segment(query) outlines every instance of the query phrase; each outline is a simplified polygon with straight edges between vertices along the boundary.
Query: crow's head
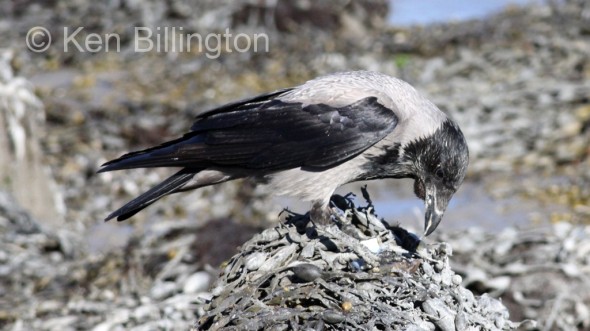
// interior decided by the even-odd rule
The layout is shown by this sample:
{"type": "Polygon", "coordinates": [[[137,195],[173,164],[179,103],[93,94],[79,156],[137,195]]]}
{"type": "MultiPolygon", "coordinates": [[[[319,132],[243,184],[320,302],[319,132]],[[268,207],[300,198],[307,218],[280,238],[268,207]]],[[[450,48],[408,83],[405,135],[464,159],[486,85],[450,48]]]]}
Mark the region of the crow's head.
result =
{"type": "Polygon", "coordinates": [[[430,136],[420,138],[404,146],[402,155],[403,163],[410,165],[412,176],[415,180],[414,191],[419,198],[425,201],[425,236],[431,234],[439,224],[450,200],[462,183],[467,171],[469,156],[467,144],[459,127],[451,119],[446,119],[438,129],[430,136]]]}

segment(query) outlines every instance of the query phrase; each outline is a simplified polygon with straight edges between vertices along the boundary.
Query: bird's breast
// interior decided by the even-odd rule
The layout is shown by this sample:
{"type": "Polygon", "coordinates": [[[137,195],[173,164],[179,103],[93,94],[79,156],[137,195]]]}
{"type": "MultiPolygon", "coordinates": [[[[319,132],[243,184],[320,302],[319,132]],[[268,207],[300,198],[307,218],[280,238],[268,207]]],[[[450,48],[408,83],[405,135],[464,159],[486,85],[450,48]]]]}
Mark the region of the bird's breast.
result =
{"type": "Polygon", "coordinates": [[[274,193],[278,195],[285,195],[295,197],[305,201],[320,201],[324,204],[327,204],[335,190],[340,186],[353,181],[362,176],[364,170],[362,165],[365,161],[364,156],[360,155],[354,158],[334,167],[320,171],[313,171],[296,168],[278,172],[266,176],[269,180],[269,184],[274,193]]]}

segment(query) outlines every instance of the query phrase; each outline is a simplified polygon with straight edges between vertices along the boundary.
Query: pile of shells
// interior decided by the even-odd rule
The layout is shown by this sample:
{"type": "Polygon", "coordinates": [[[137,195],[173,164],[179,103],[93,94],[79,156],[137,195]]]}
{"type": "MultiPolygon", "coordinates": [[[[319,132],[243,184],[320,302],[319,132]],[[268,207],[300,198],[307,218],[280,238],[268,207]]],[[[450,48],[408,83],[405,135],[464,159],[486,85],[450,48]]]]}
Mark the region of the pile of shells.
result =
{"type": "Polygon", "coordinates": [[[350,200],[340,197],[338,204],[341,209],[334,224],[325,226],[311,222],[308,215],[287,214],[285,222],[256,236],[244,244],[240,252],[228,262],[213,289],[213,299],[199,310],[200,315],[196,330],[261,330],[312,329],[335,330],[349,329],[368,330],[382,329],[427,330],[513,330],[522,324],[509,321],[508,310],[501,302],[486,295],[477,297],[461,285],[463,279],[451,270],[448,259],[452,252],[451,246],[445,243],[426,245],[415,236],[398,227],[391,227],[376,217],[370,203],[365,207],[356,208],[350,200]]]}

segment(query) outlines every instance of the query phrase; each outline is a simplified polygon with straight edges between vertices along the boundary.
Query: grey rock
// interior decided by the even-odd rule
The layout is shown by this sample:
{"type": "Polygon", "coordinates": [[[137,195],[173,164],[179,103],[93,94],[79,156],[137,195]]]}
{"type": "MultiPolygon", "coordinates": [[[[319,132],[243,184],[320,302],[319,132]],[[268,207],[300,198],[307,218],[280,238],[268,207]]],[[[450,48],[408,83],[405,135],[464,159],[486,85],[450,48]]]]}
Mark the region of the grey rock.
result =
{"type": "Polygon", "coordinates": [[[106,321],[94,326],[91,330],[92,331],[113,331],[117,323],[116,323],[109,320],[107,321],[106,321]]]}
{"type": "Polygon", "coordinates": [[[171,296],[173,294],[177,291],[177,286],[175,282],[166,281],[164,282],[156,283],[152,288],[150,291],[150,296],[155,300],[161,300],[171,296]]]}
{"type": "Polygon", "coordinates": [[[253,271],[258,270],[260,267],[267,259],[268,258],[266,254],[261,252],[257,252],[250,255],[246,257],[246,263],[245,265],[248,270],[253,271]]]}
{"type": "Polygon", "coordinates": [[[149,304],[140,306],[134,310],[131,314],[132,318],[139,323],[144,323],[150,321],[156,320],[160,318],[160,310],[156,305],[152,304],[149,304]]]}
{"type": "Polygon", "coordinates": [[[65,316],[52,318],[45,321],[43,327],[44,330],[52,331],[65,330],[75,330],[75,324],[80,317],[71,315],[69,316],[65,316]]]}
{"type": "Polygon", "coordinates": [[[123,324],[128,322],[131,316],[131,313],[129,309],[123,308],[119,308],[114,310],[113,310],[109,317],[109,320],[117,324],[123,324]]]}
{"type": "Polygon", "coordinates": [[[202,292],[206,291],[211,285],[212,279],[211,275],[208,272],[202,271],[193,274],[187,278],[184,284],[183,288],[183,292],[189,294],[195,293],[202,292]]]}

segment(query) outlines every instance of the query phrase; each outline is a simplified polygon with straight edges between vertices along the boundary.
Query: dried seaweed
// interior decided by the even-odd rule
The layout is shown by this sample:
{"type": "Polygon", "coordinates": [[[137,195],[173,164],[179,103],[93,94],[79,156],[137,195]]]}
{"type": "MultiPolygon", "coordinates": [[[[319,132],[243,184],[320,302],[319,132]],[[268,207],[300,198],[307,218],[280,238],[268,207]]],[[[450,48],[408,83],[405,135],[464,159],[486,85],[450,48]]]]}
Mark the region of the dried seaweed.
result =
{"type": "Polygon", "coordinates": [[[521,324],[508,320],[508,310],[497,300],[486,296],[476,297],[461,285],[462,279],[450,269],[449,260],[452,250],[446,242],[427,245],[416,236],[398,227],[392,227],[375,215],[368,193],[363,188],[363,195],[367,201],[367,206],[356,208],[351,196],[334,196],[332,203],[334,211],[333,224],[325,226],[311,222],[308,214],[300,215],[285,211],[280,225],[259,234],[243,245],[241,251],[226,264],[213,290],[214,297],[204,308],[195,328],[199,330],[276,330],[299,329],[334,330],[350,329],[369,330],[455,330],[484,329],[513,330],[521,324]]]}

